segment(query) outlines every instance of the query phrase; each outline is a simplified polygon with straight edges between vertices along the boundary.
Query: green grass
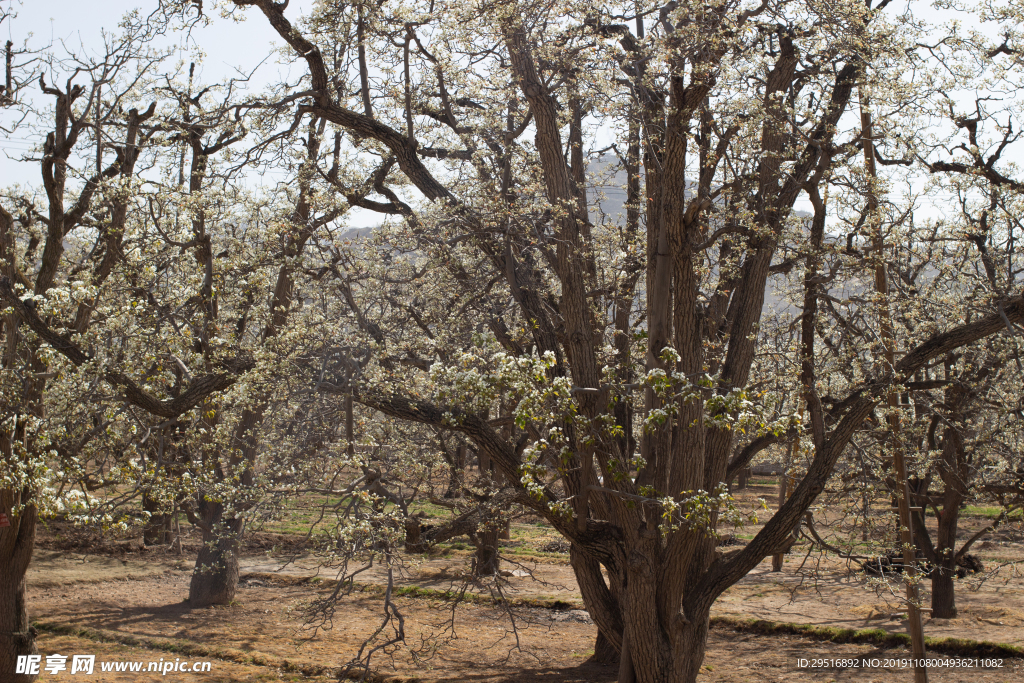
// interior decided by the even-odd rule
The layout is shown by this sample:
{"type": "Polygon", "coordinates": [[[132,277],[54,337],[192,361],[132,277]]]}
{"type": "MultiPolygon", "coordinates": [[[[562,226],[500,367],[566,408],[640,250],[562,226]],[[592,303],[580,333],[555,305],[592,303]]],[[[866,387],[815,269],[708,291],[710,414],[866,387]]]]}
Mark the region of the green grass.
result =
{"type": "MultiPolygon", "coordinates": [[[[303,496],[282,507],[274,519],[263,522],[259,527],[260,531],[283,534],[306,535],[312,528],[314,536],[327,533],[333,523],[332,510],[326,510],[321,520],[321,508],[325,505],[334,505],[344,501],[339,498],[328,498],[320,496],[303,496]]],[[[522,555],[544,557],[561,557],[565,554],[545,552],[539,549],[549,542],[562,537],[544,521],[513,523],[510,527],[510,537],[513,547],[503,547],[502,553],[509,556],[522,555]]],[[[423,500],[410,504],[410,513],[422,516],[426,523],[448,519],[452,513],[451,509],[423,500]]],[[[448,543],[437,544],[434,552],[473,550],[472,546],[463,538],[457,538],[448,543]]]]}
{"type": "Polygon", "coordinates": [[[444,518],[452,512],[447,508],[427,501],[420,500],[412,502],[409,506],[410,514],[424,513],[429,518],[444,518]]]}
{"type": "Polygon", "coordinates": [[[314,535],[325,533],[333,522],[333,512],[332,507],[344,503],[348,497],[307,495],[297,498],[282,507],[274,519],[263,522],[258,530],[271,533],[306,535],[312,528],[314,535]]]}
{"type": "MultiPolygon", "coordinates": [[[[1003,508],[996,506],[966,506],[962,512],[963,516],[968,516],[983,517],[990,520],[995,520],[1002,514],[1003,508]]],[[[1024,510],[1019,509],[1012,512],[1008,515],[1007,519],[1011,521],[1021,521],[1024,517],[1024,510]]]]}

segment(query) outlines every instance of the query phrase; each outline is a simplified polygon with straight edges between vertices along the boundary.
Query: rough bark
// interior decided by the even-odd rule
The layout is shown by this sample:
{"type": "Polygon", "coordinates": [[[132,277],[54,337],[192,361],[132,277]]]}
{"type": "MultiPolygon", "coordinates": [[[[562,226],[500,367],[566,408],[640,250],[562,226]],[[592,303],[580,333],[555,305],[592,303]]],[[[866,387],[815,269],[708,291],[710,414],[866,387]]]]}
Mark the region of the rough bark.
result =
{"type": "Polygon", "coordinates": [[[143,529],[143,540],[146,545],[166,545],[171,543],[172,535],[170,515],[162,511],[161,504],[147,494],[143,494],[143,510],[150,515],[143,529]]]}
{"type": "MultiPolygon", "coordinates": [[[[735,229],[744,238],[719,242],[736,268],[723,269],[718,286],[706,287],[704,270],[724,194],[715,190],[718,163],[729,154],[734,131],[720,129],[711,110],[720,63],[733,36],[762,7],[736,16],[715,8],[686,19],[708,38],[703,49],[691,55],[682,38],[666,37],[678,57],[663,81],[666,92],[653,92],[642,76],[649,64],[626,28],[595,26],[602,34],[622,36],[625,53],[637,56],[624,67],[643,120],[646,196],[648,365],[690,378],[706,373],[719,379],[702,394],[706,400],[748,386],[768,280],[796,200],[829,171],[838,124],[862,75],[863,55],[853,54],[831,63],[830,83],[822,83],[818,118],[795,135],[785,96],[804,78],[795,34],[780,30],[763,80],[764,116],[753,156],[757,166],[738,189],[740,211],[752,218],[735,229]],[[668,344],[678,353],[678,360],[665,360],[668,344]]],[[[857,387],[824,416],[809,405],[815,434],[811,466],[775,515],[745,548],[720,555],[705,529],[663,529],[657,498],[715,489],[733,465],[747,466],[734,458],[735,432],[708,424],[703,401],[647,397],[646,412],[671,406],[663,426],[648,431],[641,447],[645,463],[636,474],[616,470],[631,452],[630,439],[583,438],[568,421],[563,433],[571,445],[558,486],[547,486],[523,501],[569,539],[583,598],[605,642],[620,651],[620,682],[694,682],[704,658],[711,603],[765,557],[785,549],[800,518],[823,489],[848,442],[893,383],[902,381],[940,354],[998,330],[1004,322],[995,314],[929,340],[857,387]],[[551,512],[553,502],[566,502],[565,514],[551,512]]],[[[553,351],[552,377],[572,378],[573,407],[583,419],[596,419],[614,390],[603,386],[596,351],[606,340],[595,318],[607,303],[592,281],[586,199],[580,192],[583,166],[575,152],[579,125],[570,122],[568,153],[564,143],[565,111],[578,123],[580,113],[572,98],[572,73],[558,74],[558,62],[537,47],[544,39],[538,22],[518,14],[514,4],[496,20],[495,33],[502,35],[509,71],[533,117],[534,144],[553,253],[547,256],[555,286],[549,289],[518,262],[514,234],[496,248],[478,229],[473,216],[422,163],[407,115],[406,135],[373,118],[370,106],[362,115],[336,104],[324,58],[315,44],[283,18],[284,6],[265,0],[235,0],[257,6],[308,65],[314,110],[359,138],[373,139],[389,149],[408,181],[430,200],[439,200],[496,265],[495,282],[504,280],[519,315],[530,321],[538,352],[553,351]]],[[[395,385],[358,388],[355,400],[394,417],[460,432],[477,447],[483,472],[493,466],[514,487],[524,479],[515,438],[495,432],[484,414],[414,398],[395,385]]],[[[1007,299],[1007,319],[1020,319],[1023,303],[1007,299]]],[[[321,392],[353,391],[320,383],[321,392]]]]}
{"type": "Polygon", "coordinates": [[[931,573],[931,618],[951,619],[956,617],[958,612],[956,606],[954,580],[956,573],[955,561],[951,556],[949,561],[934,567],[931,573]]]}
{"type": "Polygon", "coordinates": [[[597,663],[607,665],[615,664],[619,662],[619,651],[605,635],[599,629],[594,644],[594,653],[591,659],[597,663]]]}
{"type": "MultiPolygon", "coordinates": [[[[445,498],[449,499],[461,497],[465,481],[466,457],[467,446],[461,442],[456,448],[454,453],[448,463],[449,467],[449,480],[447,489],[444,495],[445,498]]],[[[450,455],[445,451],[446,458],[450,455]]]]}
{"type": "Polygon", "coordinates": [[[584,604],[598,628],[598,634],[595,644],[595,659],[607,663],[618,660],[622,647],[622,615],[616,594],[619,583],[615,572],[609,572],[610,582],[605,580],[600,562],[577,547],[570,546],[570,564],[574,571],[584,604]]]}
{"type": "Polygon", "coordinates": [[[14,674],[18,656],[38,654],[35,643],[35,634],[30,625],[26,607],[26,574],[32,555],[35,534],[36,508],[30,505],[15,517],[11,512],[11,497],[4,490],[0,495],[0,512],[7,514],[12,526],[0,528],[0,672],[4,672],[2,680],[14,683],[29,683],[38,677],[14,674]]]}
{"type": "Polygon", "coordinates": [[[476,547],[473,565],[473,573],[477,576],[493,576],[500,573],[500,558],[498,551],[499,529],[493,525],[489,525],[470,536],[476,547]]]}
{"type": "Polygon", "coordinates": [[[224,509],[221,503],[209,502],[204,504],[202,512],[203,545],[199,552],[191,580],[188,600],[191,607],[202,607],[217,604],[229,604],[235,597],[239,575],[238,551],[244,521],[236,517],[224,519],[224,509]]]}

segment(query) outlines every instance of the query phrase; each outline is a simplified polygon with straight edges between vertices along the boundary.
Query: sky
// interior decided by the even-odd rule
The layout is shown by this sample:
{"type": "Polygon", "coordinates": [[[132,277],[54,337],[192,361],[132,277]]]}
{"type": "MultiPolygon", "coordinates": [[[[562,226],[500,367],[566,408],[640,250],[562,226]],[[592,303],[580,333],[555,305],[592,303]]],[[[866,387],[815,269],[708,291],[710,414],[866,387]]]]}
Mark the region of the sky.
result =
{"type": "MultiPolygon", "coordinates": [[[[126,13],[138,8],[146,16],[156,7],[156,0],[103,0],[99,3],[80,0],[0,0],[0,6],[13,10],[18,16],[0,25],[0,43],[10,39],[18,48],[27,37],[30,48],[64,44],[72,48],[101,44],[102,30],[116,31],[118,22],[126,13]]],[[[236,23],[215,15],[209,26],[195,28],[190,36],[180,34],[170,35],[163,45],[176,45],[189,50],[201,48],[205,55],[197,68],[202,81],[212,82],[258,68],[251,84],[256,88],[275,79],[280,73],[280,67],[273,59],[267,59],[269,45],[280,44],[278,37],[265,19],[254,10],[248,10],[253,16],[246,21],[236,23]]],[[[16,161],[18,156],[31,146],[25,134],[16,132],[12,137],[0,137],[0,186],[32,180],[39,174],[38,165],[16,161]]],[[[312,0],[292,0],[288,13],[297,15],[312,5],[312,0]]],[[[30,86],[31,90],[38,92],[38,86],[30,86]]]]}
{"type": "MultiPolygon", "coordinates": [[[[155,8],[158,0],[103,0],[99,3],[76,0],[0,0],[0,6],[13,10],[18,16],[0,25],[0,43],[10,38],[17,47],[28,37],[30,47],[39,48],[62,43],[71,48],[101,44],[101,32],[118,29],[116,24],[125,13],[138,8],[144,16],[155,8]]],[[[270,53],[269,46],[280,44],[280,39],[256,9],[248,9],[249,20],[237,22],[220,17],[213,0],[206,0],[206,10],[214,17],[209,26],[196,26],[189,36],[180,31],[167,36],[165,45],[176,45],[187,50],[201,50],[206,53],[199,66],[200,80],[209,83],[257,69],[250,83],[252,89],[257,90],[264,84],[280,80],[283,68],[270,53]]],[[[39,165],[18,161],[18,157],[30,149],[29,133],[22,131],[0,139],[0,188],[14,183],[38,183],[39,165]]],[[[315,0],[291,0],[288,10],[289,17],[296,17],[310,9],[315,0]]],[[[256,180],[260,182],[271,183],[287,180],[287,174],[283,171],[256,180]]],[[[38,86],[29,85],[27,96],[38,97],[38,86]]],[[[810,204],[804,199],[797,208],[809,211],[810,204]]],[[[919,7],[927,14],[934,11],[919,7]]],[[[925,213],[936,213],[933,208],[925,213]]],[[[932,19],[940,19],[938,13],[932,19]]]]}

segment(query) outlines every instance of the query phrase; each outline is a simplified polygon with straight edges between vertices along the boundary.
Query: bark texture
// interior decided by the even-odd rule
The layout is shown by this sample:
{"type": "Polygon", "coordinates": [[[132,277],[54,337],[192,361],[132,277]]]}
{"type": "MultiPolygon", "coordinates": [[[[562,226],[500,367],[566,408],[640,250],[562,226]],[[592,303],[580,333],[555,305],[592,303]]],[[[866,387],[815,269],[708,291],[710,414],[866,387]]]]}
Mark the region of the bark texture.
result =
{"type": "Polygon", "coordinates": [[[155,500],[148,495],[144,494],[143,499],[143,510],[150,515],[143,529],[143,540],[146,545],[165,545],[170,544],[172,539],[171,516],[163,511],[159,502],[155,500]]]}
{"type": "MultiPolygon", "coordinates": [[[[1003,297],[999,309],[933,336],[823,408],[816,386],[813,355],[821,244],[826,216],[818,189],[832,170],[832,155],[854,144],[838,137],[856,85],[863,82],[867,54],[820,55],[829,66],[807,71],[809,44],[799,30],[781,25],[751,59],[766,59],[756,72],[757,112],[750,121],[716,112],[720,73],[742,62],[727,56],[750,26],[769,27],[767,4],[739,12],[732,6],[666,6],[658,21],[665,64],[654,65],[640,16],[636,30],[594,16],[573,27],[589,40],[616,39],[623,50],[617,56],[631,111],[624,165],[630,175],[625,233],[646,252],[646,263],[600,282],[587,191],[587,169],[581,146],[586,103],[580,98],[582,69],[560,61],[565,43],[524,7],[514,3],[493,16],[493,34],[510,90],[505,130],[477,136],[474,128],[460,125],[443,81],[444,67],[434,62],[444,112],[436,116],[459,134],[469,156],[492,154],[502,162],[497,174],[482,163],[467,171],[494,183],[501,210],[479,215],[423,163],[429,156],[416,139],[416,109],[406,82],[405,109],[386,121],[373,113],[378,101],[363,95],[362,114],[338,101],[323,49],[285,17],[285,5],[267,0],[236,0],[237,5],[255,5],[308,66],[310,89],[307,111],[331,121],[356,139],[377,141],[405,178],[458,229],[455,238],[376,185],[389,204],[359,200],[362,207],[405,216],[420,245],[434,249],[455,283],[465,275],[446,250],[456,239],[471,245],[488,285],[502,291],[492,302],[467,292],[486,311],[512,309],[520,335],[498,314],[488,325],[508,353],[520,357],[533,352],[553,359],[544,381],[565,383],[572,402],[563,419],[517,420],[515,429],[500,432],[486,414],[458,401],[430,401],[387,382],[356,387],[318,383],[319,391],[344,395],[395,418],[454,432],[472,444],[486,473],[493,467],[502,482],[570,541],[572,563],[586,605],[598,627],[601,657],[613,649],[619,654],[619,682],[694,683],[704,658],[711,605],[765,557],[786,550],[805,511],[820,494],[851,438],[894,383],[903,382],[939,356],[996,332],[1024,316],[1020,295],[1003,297]],[[737,410],[721,407],[726,398],[750,387],[769,279],[790,249],[795,203],[805,193],[815,206],[815,219],[794,250],[806,257],[801,380],[813,444],[809,468],[747,547],[722,553],[703,524],[667,512],[666,498],[681,506],[738,475],[758,450],[800,434],[741,440],[727,423],[737,410]],[[555,422],[567,446],[550,472],[532,482],[522,452],[555,422]],[[525,131],[532,133],[530,182],[517,184],[510,159],[525,131]],[[637,384],[632,366],[647,376],[662,372],[679,385],[689,382],[696,398],[637,384]],[[813,80],[812,112],[793,120],[794,96],[808,85],[813,80]],[[630,359],[630,337],[640,318],[647,340],[644,360],[630,359]],[[633,410],[661,420],[637,433],[633,410]],[[604,368],[610,353],[618,354],[623,365],[604,368]],[[528,195],[529,208],[517,204],[518,191],[528,195]],[[647,290],[641,298],[634,288],[642,277],[647,290]],[[527,122],[511,126],[525,107],[527,122]]],[[[867,12],[843,24],[842,32],[857,31],[855,44],[868,45],[867,12]]],[[[349,297],[360,326],[370,328],[349,297]]]]}
{"type": "Polygon", "coordinates": [[[234,599],[237,589],[239,574],[238,550],[243,529],[243,521],[237,517],[224,519],[224,506],[219,503],[208,503],[203,512],[203,545],[199,552],[190,584],[188,600],[191,607],[203,607],[216,604],[229,604],[234,599]]]}
{"type": "Polygon", "coordinates": [[[18,656],[38,654],[35,642],[35,633],[30,624],[26,606],[26,573],[32,556],[35,533],[36,516],[35,507],[31,505],[16,516],[12,515],[9,497],[0,492],[0,512],[7,514],[12,526],[0,528],[0,670],[3,674],[3,680],[13,683],[27,683],[36,680],[36,676],[14,674],[18,656]]]}

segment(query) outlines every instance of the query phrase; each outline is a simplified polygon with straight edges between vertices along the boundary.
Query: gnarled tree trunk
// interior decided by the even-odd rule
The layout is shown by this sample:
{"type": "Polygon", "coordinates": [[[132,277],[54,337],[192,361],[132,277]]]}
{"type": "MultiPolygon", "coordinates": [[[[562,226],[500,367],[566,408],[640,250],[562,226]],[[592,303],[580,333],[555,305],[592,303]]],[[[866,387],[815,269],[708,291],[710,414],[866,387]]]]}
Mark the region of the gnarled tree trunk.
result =
{"type": "Polygon", "coordinates": [[[616,592],[619,582],[615,576],[611,574],[611,583],[605,580],[601,564],[575,547],[570,546],[570,563],[574,571],[584,604],[598,628],[598,634],[595,641],[593,659],[599,663],[610,664],[620,660],[622,632],[622,616],[616,592]]]}
{"type": "Polygon", "coordinates": [[[192,607],[201,607],[216,604],[228,604],[233,600],[236,593],[239,575],[238,553],[241,535],[244,524],[242,519],[235,517],[225,519],[223,504],[215,502],[205,502],[202,509],[203,545],[199,552],[190,585],[189,602],[192,607]]]}
{"type": "Polygon", "coordinates": [[[143,511],[149,513],[149,517],[143,529],[143,538],[145,545],[165,545],[170,544],[172,539],[171,516],[163,511],[158,501],[147,494],[143,494],[143,511]]]}
{"type": "Polygon", "coordinates": [[[6,515],[10,526],[0,528],[0,670],[3,680],[12,683],[28,683],[37,679],[36,675],[15,674],[18,656],[37,654],[34,633],[30,626],[26,606],[26,573],[32,556],[37,513],[34,505],[27,506],[16,515],[12,514],[12,501],[18,497],[8,490],[1,490],[0,495],[0,512],[6,515]]]}
{"type": "Polygon", "coordinates": [[[931,574],[931,618],[942,618],[947,619],[956,617],[958,613],[955,600],[954,578],[956,574],[955,560],[951,554],[949,559],[943,561],[941,565],[936,565],[931,574]]]}
{"type": "Polygon", "coordinates": [[[499,528],[492,523],[488,523],[471,537],[476,547],[473,569],[476,576],[492,576],[498,574],[500,570],[500,558],[498,552],[499,528]]]}

